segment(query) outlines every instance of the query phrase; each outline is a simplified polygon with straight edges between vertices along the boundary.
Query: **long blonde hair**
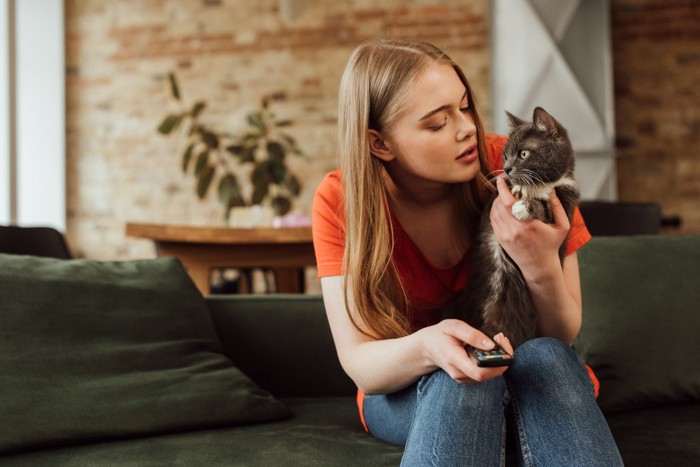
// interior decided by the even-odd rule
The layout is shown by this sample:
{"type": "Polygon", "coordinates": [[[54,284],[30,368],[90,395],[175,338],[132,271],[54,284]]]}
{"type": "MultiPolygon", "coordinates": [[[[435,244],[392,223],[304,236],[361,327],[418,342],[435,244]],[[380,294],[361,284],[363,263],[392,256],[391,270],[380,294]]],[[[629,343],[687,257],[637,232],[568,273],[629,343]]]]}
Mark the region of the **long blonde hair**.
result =
{"type": "Polygon", "coordinates": [[[345,277],[346,303],[350,317],[356,327],[364,333],[377,338],[394,338],[410,334],[410,304],[392,259],[394,243],[384,184],[385,169],[381,160],[371,155],[368,129],[384,132],[391,128],[402,105],[404,95],[428,65],[436,62],[452,65],[465,86],[478,137],[478,148],[482,171],[477,180],[460,184],[454,192],[456,209],[463,224],[465,237],[469,236],[476,217],[483,209],[486,197],[484,186],[486,166],[483,127],[475,106],[472,92],[462,70],[440,49],[428,43],[382,39],[361,44],[353,53],[342,76],[339,93],[339,122],[338,143],[339,157],[345,195],[345,246],[343,262],[345,277]],[[351,300],[364,327],[359,326],[349,304],[351,300]]]}

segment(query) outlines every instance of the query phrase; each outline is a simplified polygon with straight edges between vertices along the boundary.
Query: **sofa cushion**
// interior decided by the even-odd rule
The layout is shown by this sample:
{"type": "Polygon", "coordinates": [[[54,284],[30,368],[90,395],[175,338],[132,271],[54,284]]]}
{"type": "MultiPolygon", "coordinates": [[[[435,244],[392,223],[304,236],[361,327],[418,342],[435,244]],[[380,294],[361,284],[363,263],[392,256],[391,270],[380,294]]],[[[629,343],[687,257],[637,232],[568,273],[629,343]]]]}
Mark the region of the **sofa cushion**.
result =
{"type": "Polygon", "coordinates": [[[700,327],[700,236],[641,236],[637,237],[594,237],[589,244],[578,252],[583,300],[583,323],[581,331],[574,345],[589,365],[593,368],[601,383],[599,402],[604,411],[610,412],[700,400],[700,372],[696,371],[700,355],[700,347],[697,343],[697,331],[700,327]]]}
{"type": "Polygon", "coordinates": [[[257,386],[224,356],[204,300],[178,261],[172,258],[122,262],[100,262],[84,260],[64,260],[0,254],[0,296],[2,300],[2,324],[0,332],[0,411],[2,422],[0,433],[0,453],[86,442],[277,419],[289,415],[284,405],[257,386]]]}

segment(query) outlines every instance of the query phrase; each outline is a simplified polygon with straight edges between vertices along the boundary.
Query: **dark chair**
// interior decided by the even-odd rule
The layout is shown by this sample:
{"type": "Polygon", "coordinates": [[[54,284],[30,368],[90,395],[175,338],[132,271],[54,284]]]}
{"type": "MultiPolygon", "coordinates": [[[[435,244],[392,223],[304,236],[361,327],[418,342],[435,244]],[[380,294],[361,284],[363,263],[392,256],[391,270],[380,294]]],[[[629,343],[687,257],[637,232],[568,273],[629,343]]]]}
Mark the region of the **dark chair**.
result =
{"type": "Polygon", "coordinates": [[[579,208],[588,229],[592,235],[608,236],[627,235],[650,235],[659,234],[662,226],[662,217],[660,205],[653,203],[615,202],[601,201],[580,201],[579,208]]]}
{"type": "Polygon", "coordinates": [[[72,255],[68,246],[62,233],[53,228],[47,227],[32,227],[0,226],[0,253],[50,257],[61,259],[71,259],[72,255]]]}

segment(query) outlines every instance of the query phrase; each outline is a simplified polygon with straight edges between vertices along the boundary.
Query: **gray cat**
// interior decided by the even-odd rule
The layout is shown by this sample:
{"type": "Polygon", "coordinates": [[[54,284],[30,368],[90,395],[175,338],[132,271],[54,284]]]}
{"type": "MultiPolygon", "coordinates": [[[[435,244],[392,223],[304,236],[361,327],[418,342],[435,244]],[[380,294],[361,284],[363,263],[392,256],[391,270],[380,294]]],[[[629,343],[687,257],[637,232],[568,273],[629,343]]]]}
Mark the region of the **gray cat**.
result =
{"type": "MultiPolygon", "coordinates": [[[[570,220],[580,195],[578,184],[573,177],[574,165],[574,152],[566,131],[554,118],[538,106],[533,112],[533,122],[526,122],[507,112],[512,125],[512,131],[503,151],[504,169],[506,180],[517,200],[512,209],[513,215],[520,220],[538,219],[546,223],[553,223],[553,216],[549,203],[551,189],[555,190],[570,220]]],[[[536,336],[536,314],[526,283],[518,267],[498,243],[493,231],[489,216],[493,199],[485,209],[472,245],[470,283],[446,309],[445,316],[460,318],[492,337],[502,331],[515,347],[536,336]]],[[[565,240],[559,251],[562,262],[566,244],[565,240]]]]}

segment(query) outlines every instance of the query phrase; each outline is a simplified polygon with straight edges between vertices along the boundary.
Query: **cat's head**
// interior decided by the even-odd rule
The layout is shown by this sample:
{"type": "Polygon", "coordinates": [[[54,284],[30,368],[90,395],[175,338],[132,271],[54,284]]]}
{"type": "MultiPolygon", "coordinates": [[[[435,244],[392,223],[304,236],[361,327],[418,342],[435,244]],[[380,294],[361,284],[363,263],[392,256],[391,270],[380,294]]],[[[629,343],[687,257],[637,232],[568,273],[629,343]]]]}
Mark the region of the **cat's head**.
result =
{"type": "Polygon", "coordinates": [[[572,176],[574,168],[574,153],[566,129],[542,108],[538,107],[534,109],[532,122],[524,121],[506,111],[512,126],[512,131],[503,151],[504,170],[508,179],[514,184],[523,185],[535,185],[543,183],[554,182],[565,176],[572,176]]]}

